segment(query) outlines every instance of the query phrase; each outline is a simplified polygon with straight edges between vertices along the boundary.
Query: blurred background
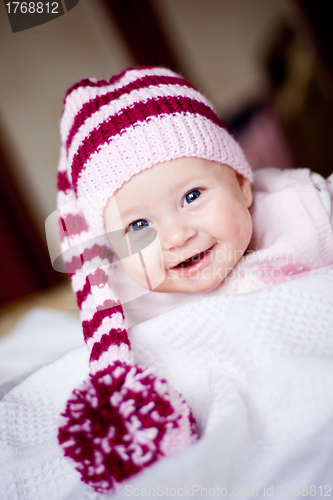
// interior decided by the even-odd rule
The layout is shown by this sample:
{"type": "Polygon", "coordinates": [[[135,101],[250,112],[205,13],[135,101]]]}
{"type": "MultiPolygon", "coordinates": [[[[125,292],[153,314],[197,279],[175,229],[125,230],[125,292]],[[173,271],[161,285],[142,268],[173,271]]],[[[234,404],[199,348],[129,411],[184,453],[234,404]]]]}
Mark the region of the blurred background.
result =
{"type": "Polygon", "coordinates": [[[0,3],[0,281],[0,334],[8,331],[27,310],[39,305],[75,311],[75,301],[66,277],[52,269],[47,250],[44,225],[46,218],[56,209],[56,174],[60,147],[59,126],[63,98],[69,86],[84,77],[107,78],[127,67],[140,64],[165,65],[179,72],[200,89],[214,104],[222,119],[241,144],[253,167],[274,166],[282,168],[306,167],[328,176],[332,170],[333,146],[333,44],[330,17],[322,3],[308,0],[80,0],[76,6],[64,15],[46,24],[17,33],[12,33],[4,2],[0,3]]]}

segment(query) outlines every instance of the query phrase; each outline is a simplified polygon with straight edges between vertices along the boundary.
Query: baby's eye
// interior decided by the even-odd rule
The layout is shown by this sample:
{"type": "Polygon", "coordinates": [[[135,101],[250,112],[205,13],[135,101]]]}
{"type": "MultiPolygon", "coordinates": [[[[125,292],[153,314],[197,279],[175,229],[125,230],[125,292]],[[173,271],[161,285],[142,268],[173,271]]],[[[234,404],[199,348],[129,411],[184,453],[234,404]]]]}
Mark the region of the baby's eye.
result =
{"type": "Polygon", "coordinates": [[[202,191],[201,189],[194,189],[185,195],[183,202],[183,206],[187,206],[186,205],[191,203],[194,201],[201,195],[202,191]]]}
{"type": "Polygon", "coordinates": [[[152,224],[148,221],[143,219],[139,219],[131,223],[128,227],[128,231],[138,231],[151,225],[152,224]]]}

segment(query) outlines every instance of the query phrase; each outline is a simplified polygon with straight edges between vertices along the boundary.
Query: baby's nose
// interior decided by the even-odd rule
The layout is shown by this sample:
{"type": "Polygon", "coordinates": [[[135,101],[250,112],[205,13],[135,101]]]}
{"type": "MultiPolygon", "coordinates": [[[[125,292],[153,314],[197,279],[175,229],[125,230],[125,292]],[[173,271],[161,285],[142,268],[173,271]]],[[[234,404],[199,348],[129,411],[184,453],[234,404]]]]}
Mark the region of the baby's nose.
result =
{"type": "Polygon", "coordinates": [[[195,228],[188,226],[184,224],[172,224],[172,225],[165,227],[162,238],[164,242],[164,248],[167,250],[171,250],[175,248],[180,248],[184,246],[192,237],[196,235],[196,231],[195,228]]]}

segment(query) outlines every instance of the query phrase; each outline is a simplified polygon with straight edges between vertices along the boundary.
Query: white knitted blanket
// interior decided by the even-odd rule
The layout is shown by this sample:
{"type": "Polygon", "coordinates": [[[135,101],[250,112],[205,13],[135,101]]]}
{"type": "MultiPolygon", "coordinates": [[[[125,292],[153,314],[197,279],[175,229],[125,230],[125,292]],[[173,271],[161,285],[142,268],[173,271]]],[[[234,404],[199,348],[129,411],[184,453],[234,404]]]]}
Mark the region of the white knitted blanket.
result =
{"type": "MultiPolygon", "coordinates": [[[[162,460],[133,479],[112,497],[116,498],[164,496],[210,498],[225,496],[258,497],[333,496],[333,271],[269,287],[256,293],[213,297],[186,305],[133,327],[131,331],[131,341],[137,362],[154,367],[159,375],[166,378],[186,399],[196,418],[201,439],[184,453],[162,460]]],[[[71,391],[88,373],[88,355],[84,345],[32,374],[8,393],[0,403],[0,500],[91,500],[102,497],[80,482],[79,475],[62,455],[56,439],[58,418],[71,391]]]]}

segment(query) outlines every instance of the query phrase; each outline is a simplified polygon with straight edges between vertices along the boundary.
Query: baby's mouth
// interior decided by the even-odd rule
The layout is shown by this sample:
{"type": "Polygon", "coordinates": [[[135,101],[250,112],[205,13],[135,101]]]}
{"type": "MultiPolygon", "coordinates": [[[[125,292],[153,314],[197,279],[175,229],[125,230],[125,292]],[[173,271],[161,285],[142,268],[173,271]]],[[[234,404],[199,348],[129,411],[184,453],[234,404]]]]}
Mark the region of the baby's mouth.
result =
{"type": "Polygon", "coordinates": [[[211,250],[211,248],[208,249],[200,253],[193,256],[192,257],[181,262],[176,266],[174,267],[181,268],[187,268],[195,265],[200,261],[202,260],[205,255],[205,254],[211,250]]]}

